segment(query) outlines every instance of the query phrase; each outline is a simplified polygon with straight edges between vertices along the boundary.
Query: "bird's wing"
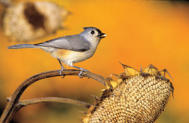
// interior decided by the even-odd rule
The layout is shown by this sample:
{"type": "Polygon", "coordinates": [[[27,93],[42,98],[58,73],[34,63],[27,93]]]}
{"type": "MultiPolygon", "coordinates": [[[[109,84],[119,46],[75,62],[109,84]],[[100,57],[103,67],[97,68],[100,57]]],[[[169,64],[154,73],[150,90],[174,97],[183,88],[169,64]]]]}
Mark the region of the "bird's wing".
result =
{"type": "Polygon", "coordinates": [[[39,46],[48,47],[62,49],[64,49],[76,51],[80,51],[80,52],[89,50],[90,48],[90,44],[87,40],[82,37],[78,35],[73,35],[75,36],[67,36],[59,38],[58,38],[44,42],[43,43],[35,44],[35,45],[39,46]]]}

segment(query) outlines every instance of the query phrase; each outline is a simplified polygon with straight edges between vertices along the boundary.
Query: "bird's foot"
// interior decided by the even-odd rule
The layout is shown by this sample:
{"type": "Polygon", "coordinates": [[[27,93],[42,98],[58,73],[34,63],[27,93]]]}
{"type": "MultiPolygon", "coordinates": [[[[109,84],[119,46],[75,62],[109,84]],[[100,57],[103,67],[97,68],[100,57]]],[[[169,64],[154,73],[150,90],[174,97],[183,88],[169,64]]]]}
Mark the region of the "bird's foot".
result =
{"type": "Polygon", "coordinates": [[[60,71],[59,69],[59,73],[61,76],[63,71],[61,69],[60,71]]]}
{"type": "Polygon", "coordinates": [[[59,72],[60,76],[64,77],[66,75],[63,74],[64,68],[61,68],[59,72]]]}
{"type": "Polygon", "coordinates": [[[70,66],[80,70],[80,71],[78,75],[81,79],[83,76],[83,72],[89,71],[85,69],[80,67],[74,66],[71,62],[70,66]]]}
{"type": "Polygon", "coordinates": [[[83,72],[89,71],[88,70],[81,68],[80,67],[80,71],[78,75],[81,79],[83,76],[83,72]]]}

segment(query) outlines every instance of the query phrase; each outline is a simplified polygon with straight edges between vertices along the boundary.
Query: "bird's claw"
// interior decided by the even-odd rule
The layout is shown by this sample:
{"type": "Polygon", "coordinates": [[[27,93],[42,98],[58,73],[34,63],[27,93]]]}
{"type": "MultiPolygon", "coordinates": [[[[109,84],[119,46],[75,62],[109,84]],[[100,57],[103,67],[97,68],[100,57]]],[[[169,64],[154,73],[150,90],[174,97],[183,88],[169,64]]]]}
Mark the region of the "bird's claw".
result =
{"type": "Polygon", "coordinates": [[[60,76],[64,77],[66,75],[63,74],[63,70],[65,70],[61,68],[61,70],[59,72],[60,76]]]}
{"type": "Polygon", "coordinates": [[[89,71],[88,70],[81,68],[79,74],[78,75],[81,79],[83,76],[83,72],[89,71]]]}
{"type": "Polygon", "coordinates": [[[61,71],[60,69],[59,74],[62,75],[62,70],[61,71]]]}

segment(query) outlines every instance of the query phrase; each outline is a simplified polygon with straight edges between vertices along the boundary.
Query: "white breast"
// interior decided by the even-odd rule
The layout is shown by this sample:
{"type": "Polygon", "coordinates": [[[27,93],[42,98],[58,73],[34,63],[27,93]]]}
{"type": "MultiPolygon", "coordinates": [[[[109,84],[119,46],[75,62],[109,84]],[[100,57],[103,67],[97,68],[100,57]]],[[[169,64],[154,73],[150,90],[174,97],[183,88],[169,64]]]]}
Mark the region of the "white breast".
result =
{"type": "Polygon", "coordinates": [[[92,41],[90,41],[90,43],[91,45],[89,50],[88,51],[80,52],[74,51],[70,51],[64,55],[60,58],[64,63],[70,65],[71,62],[71,64],[73,63],[80,62],[85,60],[93,56],[95,52],[98,45],[98,41],[94,40],[92,41]]]}
{"type": "Polygon", "coordinates": [[[61,59],[65,64],[67,64],[79,62],[83,61],[93,56],[93,55],[95,51],[96,50],[91,50],[83,52],[71,51],[65,55],[62,56],[61,59]]]}

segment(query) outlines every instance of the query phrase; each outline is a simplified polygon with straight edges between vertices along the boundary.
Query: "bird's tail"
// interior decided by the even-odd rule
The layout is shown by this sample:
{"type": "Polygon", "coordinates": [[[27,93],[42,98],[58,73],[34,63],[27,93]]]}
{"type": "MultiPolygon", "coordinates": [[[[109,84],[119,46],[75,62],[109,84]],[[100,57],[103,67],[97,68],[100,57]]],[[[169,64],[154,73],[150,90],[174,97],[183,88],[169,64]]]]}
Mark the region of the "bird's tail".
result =
{"type": "Polygon", "coordinates": [[[8,49],[15,49],[28,48],[35,48],[39,47],[33,44],[16,44],[18,45],[13,45],[8,47],[8,49]]]}

